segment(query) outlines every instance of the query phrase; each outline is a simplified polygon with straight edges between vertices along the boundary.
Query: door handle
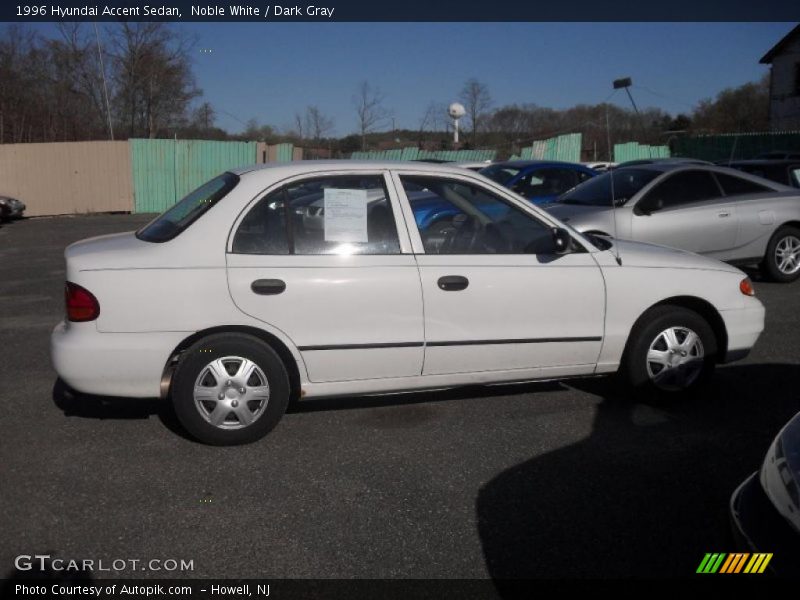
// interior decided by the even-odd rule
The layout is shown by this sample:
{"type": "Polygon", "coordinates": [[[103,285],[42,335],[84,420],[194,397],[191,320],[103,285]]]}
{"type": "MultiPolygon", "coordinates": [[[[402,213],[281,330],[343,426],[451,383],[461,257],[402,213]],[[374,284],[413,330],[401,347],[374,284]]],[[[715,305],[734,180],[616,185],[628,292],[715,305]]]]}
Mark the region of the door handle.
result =
{"type": "Polygon", "coordinates": [[[718,213],[718,216],[721,218],[729,217],[730,216],[730,212],[726,211],[722,211],[718,213]]]}
{"type": "Polygon", "coordinates": [[[282,293],[286,288],[286,284],[283,280],[277,279],[259,279],[252,282],[251,289],[254,293],[261,295],[276,295],[282,293]]]}
{"type": "Polygon", "coordinates": [[[439,278],[437,283],[439,288],[444,291],[460,291],[466,289],[468,286],[469,282],[466,277],[455,275],[448,276],[444,276],[439,278]]]}

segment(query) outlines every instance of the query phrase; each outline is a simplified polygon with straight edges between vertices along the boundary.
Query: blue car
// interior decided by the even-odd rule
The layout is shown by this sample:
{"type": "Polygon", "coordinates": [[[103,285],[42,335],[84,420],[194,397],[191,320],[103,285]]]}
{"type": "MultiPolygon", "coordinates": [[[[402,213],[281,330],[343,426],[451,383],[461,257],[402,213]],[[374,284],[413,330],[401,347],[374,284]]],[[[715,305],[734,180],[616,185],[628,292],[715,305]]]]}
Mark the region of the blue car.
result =
{"type": "Polygon", "coordinates": [[[597,175],[595,171],[579,164],[565,162],[541,160],[519,160],[495,163],[481,169],[479,173],[514,191],[535,204],[543,204],[555,201],[557,197],[581,183],[597,175]]]}

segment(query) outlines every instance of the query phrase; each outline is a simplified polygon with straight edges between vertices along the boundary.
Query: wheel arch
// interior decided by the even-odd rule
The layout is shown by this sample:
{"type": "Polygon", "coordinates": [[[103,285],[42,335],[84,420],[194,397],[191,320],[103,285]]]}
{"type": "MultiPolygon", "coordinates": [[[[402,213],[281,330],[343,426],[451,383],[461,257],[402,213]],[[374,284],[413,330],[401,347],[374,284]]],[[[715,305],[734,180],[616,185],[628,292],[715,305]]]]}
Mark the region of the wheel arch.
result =
{"type": "Polygon", "coordinates": [[[643,317],[652,309],[664,306],[673,306],[688,309],[700,315],[710,326],[714,334],[717,347],[716,361],[720,362],[727,352],[728,342],[728,334],[722,317],[715,307],[708,301],[695,296],[674,296],[662,300],[646,308],[636,320],[628,336],[623,353],[623,362],[628,353],[633,334],[642,321],[643,317]]]}
{"type": "Polygon", "coordinates": [[[234,333],[250,335],[259,339],[273,349],[278,355],[285,367],[289,377],[290,387],[290,403],[301,396],[301,381],[299,367],[292,352],[283,341],[271,333],[255,327],[240,325],[229,325],[209,328],[195,332],[184,339],[171,352],[163,370],[160,387],[160,396],[163,401],[168,397],[174,372],[181,354],[188,348],[199,340],[210,335],[225,333],[234,333]]]}

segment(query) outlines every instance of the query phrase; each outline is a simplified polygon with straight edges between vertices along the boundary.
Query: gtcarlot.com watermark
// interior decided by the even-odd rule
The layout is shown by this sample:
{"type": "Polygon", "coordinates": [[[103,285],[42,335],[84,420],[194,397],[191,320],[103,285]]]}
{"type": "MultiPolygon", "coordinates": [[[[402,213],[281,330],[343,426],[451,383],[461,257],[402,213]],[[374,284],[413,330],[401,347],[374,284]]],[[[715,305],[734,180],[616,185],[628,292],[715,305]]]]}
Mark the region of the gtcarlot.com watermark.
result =
{"type": "Polygon", "coordinates": [[[182,559],[146,559],[118,558],[110,560],[106,559],[64,559],[45,554],[35,554],[33,555],[18,555],[13,562],[17,571],[47,572],[97,572],[112,573],[135,572],[189,572],[194,571],[194,561],[182,559]]]}

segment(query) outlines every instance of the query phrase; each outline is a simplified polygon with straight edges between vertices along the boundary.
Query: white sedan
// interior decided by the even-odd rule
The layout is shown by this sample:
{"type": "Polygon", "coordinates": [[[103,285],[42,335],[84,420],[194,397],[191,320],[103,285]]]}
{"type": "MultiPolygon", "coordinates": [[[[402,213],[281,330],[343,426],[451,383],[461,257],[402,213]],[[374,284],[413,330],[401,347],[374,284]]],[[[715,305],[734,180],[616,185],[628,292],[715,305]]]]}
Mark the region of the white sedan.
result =
{"type": "Polygon", "coordinates": [[[635,389],[666,394],[692,390],[707,380],[715,364],[745,357],[763,329],[764,311],[744,273],[729,265],[680,250],[581,235],[498,184],[461,168],[419,163],[313,161],[243,168],[225,173],[203,185],[139,231],[89,239],[67,247],[66,319],[52,333],[52,359],[58,375],[78,392],[114,396],[170,398],[183,425],[197,440],[218,445],[246,443],[261,438],[278,423],[291,399],[396,392],[475,384],[551,379],[619,372],[635,389]],[[322,222],[307,228],[309,208],[320,208],[322,222]]]}

